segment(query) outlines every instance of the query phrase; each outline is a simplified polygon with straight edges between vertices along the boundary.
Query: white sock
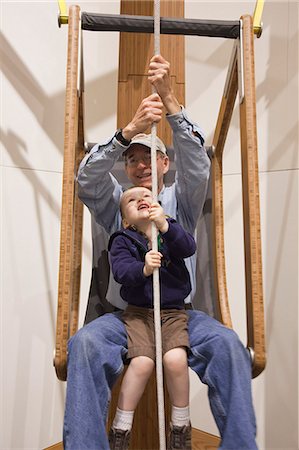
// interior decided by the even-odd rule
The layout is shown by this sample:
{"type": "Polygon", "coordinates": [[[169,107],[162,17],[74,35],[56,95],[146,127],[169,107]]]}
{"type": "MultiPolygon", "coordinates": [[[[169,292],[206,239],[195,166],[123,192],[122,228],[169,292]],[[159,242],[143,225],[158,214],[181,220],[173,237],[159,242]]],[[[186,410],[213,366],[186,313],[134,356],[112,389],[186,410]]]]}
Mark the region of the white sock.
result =
{"type": "Polygon", "coordinates": [[[113,425],[112,425],[114,429],[127,430],[131,431],[134,415],[134,411],[127,411],[117,408],[113,423],[113,425]]]}
{"type": "Polygon", "coordinates": [[[190,412],[189,405],[183,408],[172,406],[172,414],[171,421],[173,426],[177,426],[181,427],[190,424],[190,412]]]}

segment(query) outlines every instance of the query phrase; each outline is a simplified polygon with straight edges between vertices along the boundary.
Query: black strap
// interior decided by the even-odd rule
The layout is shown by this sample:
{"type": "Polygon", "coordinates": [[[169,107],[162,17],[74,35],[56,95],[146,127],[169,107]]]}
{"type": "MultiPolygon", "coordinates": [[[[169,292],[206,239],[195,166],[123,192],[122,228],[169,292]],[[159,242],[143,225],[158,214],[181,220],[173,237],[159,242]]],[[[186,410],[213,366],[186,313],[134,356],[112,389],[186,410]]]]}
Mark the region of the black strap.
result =
{"type": "MultiPolygon", "coordinates": [[[[207,20],[193,19],[161,18],[160,25],[160,34],[185,35],[191,35],[217,37],[235,39],[240,36],[240,21],[235,21],[207,20]]],[[[83,30],[98,31],[113,31],[143,33],[154,33],[154,21],[153,16],[114,15],[108,15],[92,13],[82,12],[81,17],[81,26],[83,30]]]]}

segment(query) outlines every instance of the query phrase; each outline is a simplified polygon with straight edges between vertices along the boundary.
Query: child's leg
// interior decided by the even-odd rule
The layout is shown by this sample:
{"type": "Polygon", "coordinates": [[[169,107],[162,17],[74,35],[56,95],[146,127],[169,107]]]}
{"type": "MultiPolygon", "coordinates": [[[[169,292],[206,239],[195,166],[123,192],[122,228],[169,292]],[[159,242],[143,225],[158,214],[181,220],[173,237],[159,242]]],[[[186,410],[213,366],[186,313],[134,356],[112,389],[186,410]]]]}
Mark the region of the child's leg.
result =
{"type": "Polygon", "coordinates": [[[173,450],[177,449],[184,450],[192,450],[191,437],[191,430],[189,404],[189,379],[187,357],[186,349],[179,347],[166,352],[163,359],[166,381],[169,395],[172,403],[172,409],[170,429],[168,444],[168,449],[173,450]]]}
{"type": "Polygon", "coordinates": [[[154,367],[154,362],[151,358],[144,356],[139,356],[131,359],[130,363],[124,376],[121,387],[119,396],[117,409],[112,426],[109,433],[109,441],[110,449],[115,450],[127,450],[129,446],[130,434],[134,416],[135,409],[144,391],[145,387],[154,367]]]}
{"type": "Polygon", "coordinates": [[[185,349],[181,347],[177,347],[166,352],[163,358],[163,362],[167,386],[168,391],[172,405],[180,408],[185,407],[189,405],[189,378],[188,367],[187,354],[185,349]]]}
{"type": "Polygon", "coordinates": [[[148,380],[153,370],[154,366],[154,361],[150,358],[146,356],[139,356],[131,359],[130,363],[126,372],[123,379],[119,396],[118,404],[118,408],[122,410],[130,411],[134,411],[143,393],[148,380]]]}

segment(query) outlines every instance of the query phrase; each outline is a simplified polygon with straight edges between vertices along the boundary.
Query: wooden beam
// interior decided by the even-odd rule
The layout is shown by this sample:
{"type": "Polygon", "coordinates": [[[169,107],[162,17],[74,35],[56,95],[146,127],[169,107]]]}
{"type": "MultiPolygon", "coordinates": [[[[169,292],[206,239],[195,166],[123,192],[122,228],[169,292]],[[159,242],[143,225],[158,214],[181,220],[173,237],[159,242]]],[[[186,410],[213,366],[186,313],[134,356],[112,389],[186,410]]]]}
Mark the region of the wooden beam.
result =
{"type": "Polygon", "coordinates": [[[266,361],[265,346],[263,291],[262,266],[261,243],[260,216],[259,183],[257,143],[256,106],[254,57],[253,26],[251,16],[246,15],[241,17],[243,24],[242,38],[244,59],[242,63],[244,75],[244,100],[240,106],[241,147],[243,212],[244,239],[247,318],[247,333],[248,347],[254,351],[253,368],[253,377],[257,376],[264,369],[266,361]]]}
{"type": "Polygon", "coordinates": [[[222,323],[232,329],[232,322],[230,312],[228,295],[227,290],[225,257],[224,232],[223,188],[223,173],[222,160],[224,147],[232,115],[238,88],[237,59],[237,50],[235,46],[232,52],[230,65],[228,71],[225,88],[221,103],[214,135],[213,139],[214,155],[212,162],[212,193],[213,238],[214,266],[216,299],[219,304],[219,309],[222,323]]]}
{"type": "MultiPolygon", "coordinates": [[[[135,113],[142,99],[151,94],[152,90],[147,78],[147,73],[149,62],[154,53],[153,40],[153,35],[143,33],[139,34],[129,33],[120,33],[119,61],[118,94],[118,126],[122,128],[129,122],[135,113]]],[[[171,63],[171,83],[175,93],[180,103],[185,104],[185,65],[184,36],[169,36],[163,35],[160,40],[161,54],[171,63]]],[[[144,15],[153,15],[153,0],[138,1],[126,0],[121,2],[121,14],[144,15]]],[[[161,15],[172,17],[184,17],[184,0],[176,1],[161,1],[161,15]]],[[[164,116],[158,127],[158,134],[167,146],[172,144],[172,134],[169,126],[164,116]]]]}
{"type": "Polygon", "coordinates": [[[80,286],[81,260],[82,226],[83,206],[77,195],[75,179],[79,163],[84,154],[83,121],[83,111],[82,96],[78,85],[79,75],[79,44],[80,22],[80,10],[78,6],[71,6],[69,13],[67,70],[66,91],[65,114],[64,147],[63,176],[61,218],[59,275],[58,286],[58,298],[55,353],[54,364],[57,375],[60,380],[65,381],[67,376],[67,344],[69,337],[77,331],[78,323],[79,294],[80,286]]]}
{"type": "MultiPolygon", "coordinates": [[[[131,120],[143,98],[151,94],[152,90],[148,80],[147,73],[149,62],[154,53],[153,35],[146,34],[120,33],[119,60],[118,105],[118,126],[123,127],[131,120]]],[[[155,375],[152,376],[134,415],[134,423],[130,449],[159,449],[159,441],[156,384],[155,375]]],[[[184,36],[169,36],[163,35],[160,42],[161,54],[171,63],[171,84],[180,103],[185,104],[185,68],[184,36]]],[[[153,0],[139,1],[121,0],[121,14],[144,15],[153,15],[153,0]]],[[[161,16],[178,17],[184,17],[184,0],[175,1],[161,1],[161,16]]],[[[164,116],[158,127],[158,134],[167,146],[172,144],[172,135],[171,130],[164,116]]],[[[121,380],[120,379],[113,391],[108,423],[108,428],[110,427],[115,413],[121,380]]],[[[165,392],[166,427],[170,419],[170,404],[166,390],[165,392]]]]}
{"type": "Polygon", "coordinates": [[[250,350],[253,364],[252,373],[253,378],[264,370],[266,360],[265,351],[263,292],[261,246],[259,192],[257,140],[256,117],[256,101],[255,90],[253,28],[251,15],[241,16],[242,26],[241,42],[236,41],[232,56],[213,140],[213,145],[215,149],[212,165],[213,197],[213,239],[216,294],[218,299],[222,322],[228,327],[232,327],[227,290],[225,263],[224,236],[223,189],[223,183],[222,162],[224,146],[231,119],[238,87],[242,85],[244,90],[240,99],[240,124],[241,146],[243,215],[246,297],[247,337],[247,346],[250,350]],[[237,45],[242,46],[243,58],[238,58],[238,52],[237,45]]]}

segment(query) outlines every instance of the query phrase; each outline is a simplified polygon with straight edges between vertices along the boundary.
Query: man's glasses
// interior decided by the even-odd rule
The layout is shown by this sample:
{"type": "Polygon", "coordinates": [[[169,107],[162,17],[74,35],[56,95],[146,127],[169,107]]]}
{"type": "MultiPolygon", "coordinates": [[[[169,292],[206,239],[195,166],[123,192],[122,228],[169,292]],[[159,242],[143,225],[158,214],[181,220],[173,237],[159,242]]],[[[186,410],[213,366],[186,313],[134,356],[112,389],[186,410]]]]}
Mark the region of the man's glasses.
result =
{"type": "MultiPolygon", "coordinates": [[[[126,158],[126,165],[133,168],[138,167],[139,163],[142,162],[145,166],[149,167],[151,164],[151,154],[149,153],[146,154],[140,157],[136,157],[133,155],[126,158]]],[[[157,152],[157,159],[162,157],[161,153],[159,152],[157,152]]]]}

